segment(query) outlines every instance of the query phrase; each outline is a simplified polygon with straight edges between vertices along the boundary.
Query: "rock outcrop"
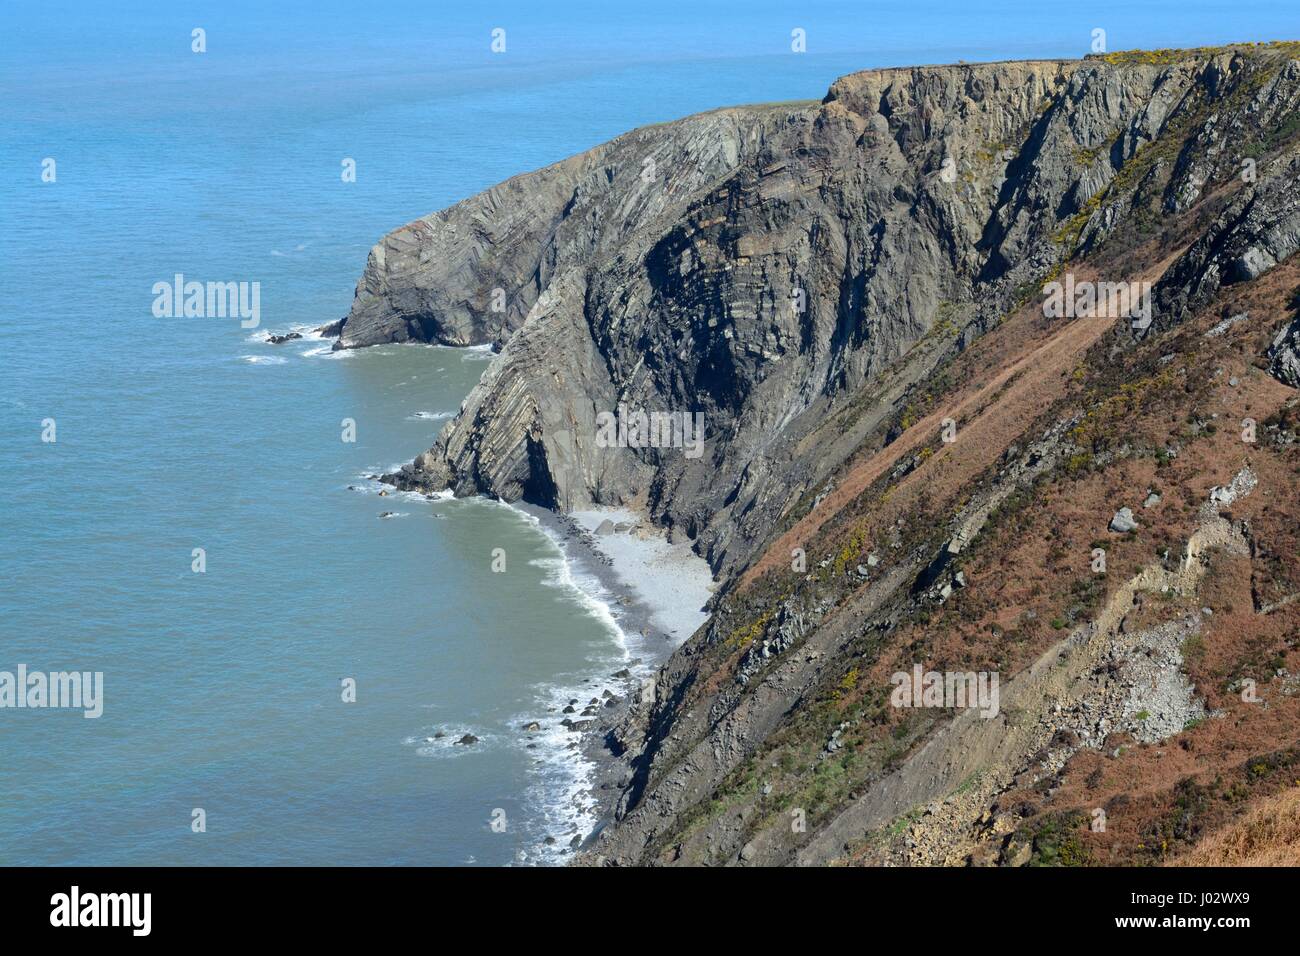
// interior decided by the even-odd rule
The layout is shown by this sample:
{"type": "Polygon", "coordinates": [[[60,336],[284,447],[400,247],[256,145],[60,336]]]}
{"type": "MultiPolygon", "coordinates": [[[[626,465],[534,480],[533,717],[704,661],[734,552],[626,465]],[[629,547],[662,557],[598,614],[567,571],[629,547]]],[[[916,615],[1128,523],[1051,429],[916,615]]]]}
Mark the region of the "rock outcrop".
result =
{"type": "Polygon", "coordinates": [[[1300,388],[1300,315],[1279,329],[1268,351],[1269,367],[1271,374],[1280,381],[1294,388],[1300,388]]]}

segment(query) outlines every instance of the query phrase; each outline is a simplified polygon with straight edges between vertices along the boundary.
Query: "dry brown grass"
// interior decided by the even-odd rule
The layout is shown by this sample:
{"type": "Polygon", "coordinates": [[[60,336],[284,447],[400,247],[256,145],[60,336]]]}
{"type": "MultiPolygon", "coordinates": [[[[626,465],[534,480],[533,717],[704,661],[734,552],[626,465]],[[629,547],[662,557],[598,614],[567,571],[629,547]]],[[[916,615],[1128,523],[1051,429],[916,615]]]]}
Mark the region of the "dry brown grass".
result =
{"type": "Polygon", "coordinates": [[[1183,866],[1300,866],[1300,786],[1290,788],[1262,801],[1239,821],[1211,835],[1189,853],[1173,861],[1170,865],[1183,866]]]}

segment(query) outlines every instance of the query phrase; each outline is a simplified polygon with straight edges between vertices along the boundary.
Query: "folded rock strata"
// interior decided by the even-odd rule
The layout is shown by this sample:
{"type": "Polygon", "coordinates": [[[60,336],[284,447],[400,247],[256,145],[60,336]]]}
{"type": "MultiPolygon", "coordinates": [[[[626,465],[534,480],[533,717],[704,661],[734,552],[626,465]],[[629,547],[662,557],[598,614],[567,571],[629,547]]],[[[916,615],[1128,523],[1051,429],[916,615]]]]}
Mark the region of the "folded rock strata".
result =
{"type": "MultiPolygon", "coordinates": [[[[1137,194],[1157,188],[1169,209],[1188,205],[1210,179],[1239,161],[1225,139],[1241,123],[1265,124],[1295,109],[1300,85],[1294,60],[1260,67],[1250,52],[1227,50],[1154,63],[1094,59],[872,70],[839,79],[821,102],[724,109],[632,132],[569,160],[516,178],[393,232],[372,250],[351,311],[339,329],[338,348],[408,340],[501,346],[492,368],[439,438],[401,479],[413,485],[527,500],[562,509],[633,503],[667,528],[686,532],[719,570],[745,556],[790,500],[815,485],[837,461],[805,440],[838,399],[857,392],[930,335],[957,349],[994,322],[1076,249],[1097,246],[1131,214],[1137,194]],[[622,405],[633,410],[704,414],[705,453],[693,461],[674,448],[599,448],[596,416],[622,405]],[[1183,153],[1151,161],[1161,137],[1174,128],[1190,143],[1183,153]],[[1232,99],[1236,113],[1214,111],[1232,99]]],[[[1163,315],[1171,316],[1224,281],[1255,274],[1293,252],[1299,232],[1295,160],[1263,170],[1158,286],[1163,315]]]]}

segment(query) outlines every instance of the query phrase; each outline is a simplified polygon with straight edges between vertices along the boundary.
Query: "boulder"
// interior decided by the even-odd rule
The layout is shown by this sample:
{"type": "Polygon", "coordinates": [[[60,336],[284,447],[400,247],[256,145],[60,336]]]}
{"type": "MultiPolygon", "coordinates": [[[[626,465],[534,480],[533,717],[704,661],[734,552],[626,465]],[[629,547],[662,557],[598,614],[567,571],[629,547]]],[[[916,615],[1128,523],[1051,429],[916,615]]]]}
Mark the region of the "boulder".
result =
{"type": "Polygon", "coordinates": [[[1296,316],[1289,324],[1284,324],[1279,330],[1267,352],[1267,356],[1270,361],[1269,372],[1279,381],[1294,388],[1300,388],[1300,316],[1296,316]]]}
{"type": "Polygon", "coordinates": [[[1126,533],[1135,530],[1138,526],[1131,509],[1127,506],[1120,509],[1112,518],[1109,525],[1110,530],[1117,533],[1126,533]]]}

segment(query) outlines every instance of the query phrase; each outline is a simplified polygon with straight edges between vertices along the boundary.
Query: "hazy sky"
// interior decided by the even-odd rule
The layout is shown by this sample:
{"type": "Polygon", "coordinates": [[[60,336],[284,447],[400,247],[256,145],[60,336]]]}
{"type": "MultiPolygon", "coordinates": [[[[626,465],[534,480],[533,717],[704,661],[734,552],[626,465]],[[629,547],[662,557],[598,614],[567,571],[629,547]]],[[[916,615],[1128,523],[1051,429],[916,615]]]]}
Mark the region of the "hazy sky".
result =
{"type": "Polygon", "coordinates": [[[76,2],[6,3],[0,11],[0,31],[6,38],[0,64],[38,68],[104,60],[106,54],[139,65],[187,53],[189,30],[199,25],[208,31],[209,56],[249,57],[270,70],[276,55],[335,54],[345,49],[361,63],[373,55],[405,62],[418,57],[431,64],[487,55],[491,29],[506,28],[510,52],[517,57],[648,58],[719,55],[738,56],[789,53],[791,29],[806,30],[808,54],[862,52],[865,64],[908,61],[908,55],[945,53],[947,59],[1078,55],[1089,52],[1093,29],[1105,29],[1109,49],[1202,45],[1244,40],[1300,38],[1300,5],[1293,0],[1112,0],[1082,3],[1053,0],[861,0],[855,2],[744,0],[657,0],[653,3],[622,4],[608,0],[516,0],[512,2],[456,4],[440,0],[391,0],[382,4],[335,0],[272,4],[262,0],[225,0],[203,3],[80,0],[76,2]]]}

